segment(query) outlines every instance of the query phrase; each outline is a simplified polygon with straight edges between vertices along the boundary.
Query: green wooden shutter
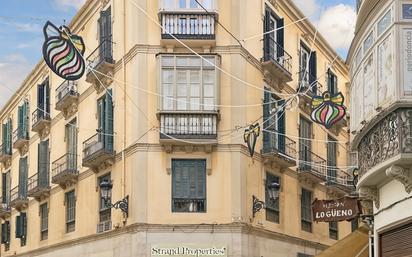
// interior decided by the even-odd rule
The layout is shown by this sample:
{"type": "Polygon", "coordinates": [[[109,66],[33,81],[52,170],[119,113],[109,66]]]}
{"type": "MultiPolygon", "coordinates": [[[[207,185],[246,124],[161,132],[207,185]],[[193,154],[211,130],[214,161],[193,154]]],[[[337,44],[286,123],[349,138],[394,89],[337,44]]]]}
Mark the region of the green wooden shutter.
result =
{"type": "Polygon", "coordinates": [[[45,111],[46,111],[45,115],[46,117],[50,117],[50,89],[49,80],[47,79],[45,83],[45,88],[44,86],[45,91],[44,93],[46,98],[45,107],[45,111]]]}
{"type": "Polygon", "coordinates": [[[7,153],[11,155],[12,153],[12,120],[10,117],[7,124],[7,153]]]}
{"type": "Polygon", "coordinates": [[[28,138],[29,136],[29,131],[28,127],[29,121],[29,114],[28,116],[29,110],[29,105],[28,101],[25,101],[23,105],[22,112],[22,134],[24,138],[28,138]]]}
{"type": "Polygon", "coordinates": [[[27,214],[25,213],[21,213],[22,229],[22,237],[26,238],[27,236],[27,214]]]}
{"type": "Polygon", "coordinates": [[[6,202],[7,198],[6,200],[7,192],[7,173],[2,173],[2,203],[4,204],[8,202],[6,202]]]}
{"type": "Polygon", "coordinates": [[[6,223],[2,223],[1,226],[1,244],[5,244],[7,242],[7,238],[6,233],[7,232],[6,223]]]}
{"type": "Polygon", "coordinates": [[[7,144],[6,140],[7,142],[7,125],[8,124],[4,123],[2,125],[2,149],[1,149],[4,155],[4,153],[6,153],[7,144]]]}
{"type": "MultiPolygon", "coordinates": [[[[269,89],[265,87],[264,96],[263,115],[263,128],[267,130],[270,124],[270,121],[267,120],[270,118],[270,109],[272,105],[270,104],[269,104],[271,97],[271,93],[267,91],[269,90],[269,89]]],[[[263,131],[263,147],[264,151],[269,151],[270,149],[270,136],[271,136],[269,132],[263,131]]]]}
{"type": "Polygon", "coordinates": [[[27,196],[27,180],[28,172],[27,161],[27,157],[23,157],[25,158],[20,158],[19,163],[19,196],[23,198],[26,198],[27,196]]]}
{"type": "Polygon", "coordinates": [[[39,186],[46,187],[49,185],[49,160],[50,162],[49,153],[49,141],[47,140],[45,141],[41,141],[38,145],[38,182],[39,186]]]}
{"type": "Polygon", "coordinates": [[[11,182],[10,171],[6,172],[6,202],[5,202],[8,206],[10,202],[10,198],[11,182]]]}
{"type": "Polygon", "coordinates": [[[282,18],[278,19],[277,20],[277,41],[278,45],[277,50],[277,57],[279,58],[284,57],[285,53],[284,52],[284,19],[282,18]]]}
{"type": "MultiPolygon", "coordinates": [[[[102,97],[102,99],[99,99],[97,103],[98,119],[98,129],[101,133],[105,133],[105,116],[104,109],[105,111],[104,105],[105,101],[102,97]]],[[[99,139],[99,142],[104,142],[104,137],[100,134],[98,135],[99,139]]]]}
{"type": "Polygon", "coordinates": [[[206,199],[206,160],[173,160],[172,162],[173,176],[172,174],[173,186],[173,198],[178,199],[206,199]]]}
{"type": "Polygon", "coordinates": [[[77,165],[77,135],[76,120],[73,121],[66,125],[67,146],[68,158],[68,165],[70,170],[75,170],[77,165]]]}
{"type": "Polygon", "coordinates": [[[16,216],[16,220],[15,237],[18,238],[22,238],[23,233],[22,224],[23,224],[22,220],[22,216],[16,216]]]}
{"type": "Polygon", "coordinates": [[[318,85],[317,84],[317,54],[314,50],[313,52],[311,52],[309,63],[309,72],[310,76],[309,77],[309,81],[313,94],[317,94],[318,85]]]}
{"type": "Polygon", "coordinates": [[[113,113],[113,108],[112,93],[112,89],[108,89],[106,95],[105,100],[106,98],[105,105],[105,132],[104,130],[105,136],[104,145],[106,150],[111,151],[113,151],[113,141],[114,137],[113,118],[114,120],[113,113]]]}
{"type": "Polygon", "coordinates": [[[20,137],[24,136],[23,129],[23,125],[24,127],[23,122],[24,118],[23,113],[24,103],[23,105],[18,107],[18,137],[20,137]]]}

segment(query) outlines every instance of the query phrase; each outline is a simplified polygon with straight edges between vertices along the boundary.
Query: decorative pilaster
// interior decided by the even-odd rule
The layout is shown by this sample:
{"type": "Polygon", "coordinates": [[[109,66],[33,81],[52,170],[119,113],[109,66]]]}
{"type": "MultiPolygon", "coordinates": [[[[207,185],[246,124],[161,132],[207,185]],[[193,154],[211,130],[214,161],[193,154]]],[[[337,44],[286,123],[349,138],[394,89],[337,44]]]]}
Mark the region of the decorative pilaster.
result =
{"type": "Polygon", "coordinates": [[[408,194],[411,193],[412,189],[412,179],[410,170],[399,166],[393,165],[386,170],[386,175],[391,178],[396,180],[403,184],[405,188],[405,190],[408,194]]]}
{"type": "Polygon", "coordinates": [[[359,190],[359,196],[363,198],[365,198],[374,202],[375,203],[375,207],[378,209],[380,208],[379,195],[378,189],[375,187],[360,187],[359,190]]]}

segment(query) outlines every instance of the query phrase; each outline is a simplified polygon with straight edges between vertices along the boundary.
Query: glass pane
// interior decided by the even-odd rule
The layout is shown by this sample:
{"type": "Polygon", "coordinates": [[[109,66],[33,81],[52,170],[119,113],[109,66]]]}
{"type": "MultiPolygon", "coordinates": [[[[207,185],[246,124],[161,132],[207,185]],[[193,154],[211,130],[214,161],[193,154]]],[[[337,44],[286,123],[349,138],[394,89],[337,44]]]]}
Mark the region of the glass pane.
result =
{"type": "Polygon", "coordinates": [[[194,97],[200,97],[200,84],[191,84],[190,86],[191,96],[194,97]]]}
{"type": "Polygon", "coordinates": [[[200,57],[192,57],[188,59],[188,66],[189,64],[190,68],[194,68],[199,67],[200,69],[201,59],[200,57]]]}
{"type": "Polygon", "coordinates": [[[366,39],[365,38],[364,45],[364,51],[365,53],[370,49],[374,42],[373,33],[372,31],[366,39]]]}
{"type": "Polygon", "coordinates": [[[203,109],[206,110],[214,110],[215,108],[214,104],[215,106],[214,98],[204,98],[204,105],[203,109]]]}
{"type": "Polygon", "coordinates": [[[162,82],[165,83],[173,83],[174,77],[174,71],[170,69],[163,69],[162,72],[162,82]]]}
{"type": "Polygon", "coordinates": [[[194,70],[190,71],[190,83],[200,83],[200,71],[197,70],[193,71],[194,70]]]}
{"type": "Polygon", "coordinates": [[[203,66],[206,67],[214,67],[214,65],[216,65],[215,57],[204,57],[204,59],[202,59],[203,66]]]}
{"type": "Polygon", "coordinates": [[[204,87],[204,97],[214,97],[215,95],[214,90],[215,92],[214,88],[215,88],[213,84],[205,84],[204,87]]]}
{"type": "Polygon", "coordinates": [[[203,0],[202,3],[203,7],[205,7],[207,9],[212,9],[212,1],[214,0],[203,0]]]}
{"type": "Polygon", "coordinates": [[[378,36],[382,34],[390,25],[391,24],[392,16],[391,10],[389,10],[385,15],[378,23],[378,36]]]}
{"type": "Polygon", "coordinates": [[[191,98],[190,103],[191,101],[191,110],[200,110],[200,98],[191,98]]]}
{"type": "Polygon", "coordinates": [[[187,102],[186,104],[187,100],[186,97],[182,98],[181,97],[176,99],[178,100],[177,103],[177,109],[180,110],[186,110],[187,108],[187,102]]]}
{"type": "Polygon", "coordinates": [[[173,67],[174,65],[174,57],[170,56],[163,56],[162,59],[162,66],[173,67]]]}
{"type": "MultiPolygon", "coordinates": [[[[190,7],[191,9],[200,8],[200,6],[198,6],[197,2],[194,0],[190,0],[190,7]]],[[[202,2],[200,1],[199,1],[200,3],[202,2]]]]}
{"type": "Polygon", "coordinates": [[[179,0],[179,8],[186,8],[186,0],[179,0]]]}
{"type": "Polygon", "coordinates": [[[180,97],[186,97],[187,95],[187,88],[186,84],[178,84],[177,87],[177,96],[180,97]]]}
{"type": "Polygon", "coordinates": [[[204,70],[203,73],[203,82],[206,83],[213,83],[214,85],[215,81],[215,71],[213,70],[204,70]]]}
{"type": "Polygon", "coordinates": [[[177,75],[176,82],[179,83],[185,83],[186,85],[187,81],[187,72],[185,71],[177,71],[177,75]]]}
{"type": "Polygon", "coordinates": [[[186,67],[187,65],[187,57],[177,57],[176,60],[176,66],[179,67],[186,67]]]}

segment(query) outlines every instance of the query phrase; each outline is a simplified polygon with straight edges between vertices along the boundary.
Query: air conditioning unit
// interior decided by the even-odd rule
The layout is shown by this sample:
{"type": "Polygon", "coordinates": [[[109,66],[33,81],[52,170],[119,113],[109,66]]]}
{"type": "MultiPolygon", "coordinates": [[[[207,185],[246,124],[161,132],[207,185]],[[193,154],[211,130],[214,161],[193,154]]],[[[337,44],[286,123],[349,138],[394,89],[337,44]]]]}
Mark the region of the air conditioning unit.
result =
{"type": "Polygon", "coordinates": [[[109,221],[107,221],[101,222],[97,224],[97,233],[102,233],[108,231],[112,229],[112,223],[110,219],[109,221]]]}

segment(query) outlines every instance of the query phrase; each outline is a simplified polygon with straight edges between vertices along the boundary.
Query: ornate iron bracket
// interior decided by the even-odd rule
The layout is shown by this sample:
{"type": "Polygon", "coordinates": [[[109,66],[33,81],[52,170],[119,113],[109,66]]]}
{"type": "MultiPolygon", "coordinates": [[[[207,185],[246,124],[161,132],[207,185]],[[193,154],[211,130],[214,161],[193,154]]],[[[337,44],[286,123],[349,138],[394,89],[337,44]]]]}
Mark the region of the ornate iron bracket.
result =
{"type": "Polygon", "coordinates": [[[126,197],[121,200],[116,202],[117,203],[112,204],[108,201],[105,201],[105,205],[110,208],[119,209],[124,213],[126,214],[126,217],[128,217],[128,208],[129,196],[127,195],[126,197]]]}
{"type": "Polygon", "coordinates": [[[255,218],[255,214],[261,210],[261,209],[265,208],[265,203],[257,198],[257,197],[253,195],[253,218],[255,218]]]}

